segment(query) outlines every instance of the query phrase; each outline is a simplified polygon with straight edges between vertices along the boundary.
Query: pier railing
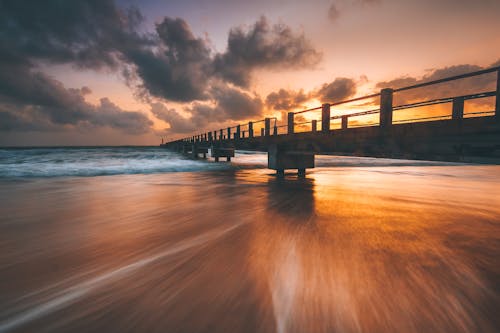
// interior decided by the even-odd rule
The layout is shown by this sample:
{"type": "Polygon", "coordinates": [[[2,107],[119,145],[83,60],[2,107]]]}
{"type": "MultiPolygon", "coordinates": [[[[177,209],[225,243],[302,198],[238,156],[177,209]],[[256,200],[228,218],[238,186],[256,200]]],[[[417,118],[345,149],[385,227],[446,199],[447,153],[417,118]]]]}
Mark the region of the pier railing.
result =
{"type": "Polygon", "coordinates": [[[320,106],[299,111],[287,113],[287,124],[278,125],[276,117],[270,117],[209,132],[199,134],[184,138],[176,141],[195,142],[207,142],[253,138],[261,136],[288,135],[303,132],[305,127],[307,132],[328,132],[332,130],[345,130],[349,128],[360,127],[378,126],[382,129],[387,129],[396,124],[442,120],[448,120],[461,121],[465,116],[493,116],[496,120],[500,120],[500,66],[416,84],[398,88],[384,88],[377,93],[336,102],[325,103],[320,106]],[[496,72],[496,90],[476,92],[471,94],[463,94],[394,105],[393,101],[395,93],[404,92],[411,90],[478,76],[496,72]],[[393,120],[394,112],[442,104],[452,103],[452,109],[451,113],[434,116],[412,117],[393,120]],[[495,109],[491,110],[464,113],[464,101],[495,97],[495,109]],[[336,108],[356,102],[364,102],[364,106],[372,104],[373,99],[379,99],[378,108],[351,113],[340,110],[340,114],[331,115],[332,107],[336,108]],[[378,115],[378,117],[372,117],[372,121],[361,124],[349,124],[350,120],[369,115],[378,115]],[[321,112],[320,119],[306,119],[302,116],[299,122],[295,119],[297,115],[317,113],[321,112]],[[340,122],[340,128],[336,129],[331,128],[331,122],[340,122]]]}

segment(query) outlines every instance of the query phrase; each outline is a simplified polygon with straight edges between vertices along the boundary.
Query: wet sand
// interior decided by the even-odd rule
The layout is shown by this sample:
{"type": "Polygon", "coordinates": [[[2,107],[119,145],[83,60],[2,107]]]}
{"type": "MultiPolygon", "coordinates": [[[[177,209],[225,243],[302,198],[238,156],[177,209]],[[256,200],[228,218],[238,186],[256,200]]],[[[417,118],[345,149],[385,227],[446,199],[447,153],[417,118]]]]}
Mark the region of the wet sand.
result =
{"type": "Polygon", "coordinates": [[[0,332],[500,332],[500,166],[458,166],[410,166],[317,168],[302,180],[291,174],[279,180],[269,170],[248,168],[234,170],[94,177],[65,177],[44,179],[0,180],[0,332]]]}

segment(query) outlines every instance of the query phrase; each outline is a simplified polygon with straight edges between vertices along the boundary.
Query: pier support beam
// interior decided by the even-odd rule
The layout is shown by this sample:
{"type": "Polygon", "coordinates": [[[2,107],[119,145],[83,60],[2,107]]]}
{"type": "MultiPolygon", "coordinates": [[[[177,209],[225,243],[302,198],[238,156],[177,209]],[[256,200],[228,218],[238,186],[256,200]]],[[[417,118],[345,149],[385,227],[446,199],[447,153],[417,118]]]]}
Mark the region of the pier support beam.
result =
{"type": "Polygon", "coordinates": [[[254,134],[253,129],[253,122],[249,122],[248,125],[249,138],[253,138],[254,134]]]}
{"type": "Polygon", "coordinates": [[[305,176],[305,170],[308,168],[315,168],[314,159],[315,157],[313,152],[303,151],[297,151],[293,150],[288,147],[281,145],[273,144],[268,147],[268,168],[271,169],[276,170],[278,175],[284,175],[284,170],[289,169],[298,169],[298,176],[305,176]]]}
{"type": "Polygon", "coordinates": [[[341,129],[347,129],[348,127],[348,117],[347,115],[343,115],[341,118],[341,129]]]}
{"type": "Polygon", "coordinates": [[[235,139],[240,139],[241,135],[241,125],[237,125],[236,128],[235,139]]]}
{"type": "Polygon", "coordinates": [[[312,125],[312,127],[311,131],[315,133],[316,131],[317,133],[317,120],[312,120],[311,127],[312,125]]]}
{"type": "Polygon", "coordinates": [[[228,162],[230,162],[232,157],[236,156],[235,155],[235,149],[233,148],[216,146],[212,145],[211,150],[211,154],[213,158],[214,156],[215,161],[218,162],[220,157],[226,157],[228,162]]]}
{"type": "Polygon", "coordinates": [[[292,112],[288,112],[288,124],[287,129],[288,129],[287,133],[289,134],[293,134],[294,132],[294,113],[292,112]]]}
{"type": "Polygon", "coordinates": [[[230,139],[231,139],[231,129],[229,126],[227,129],[227,138],[230,139]]]}
{"type": "Polygon", "coordinates": [[[499,120],[500,122],[500,69],[498,70],[497,71],[497,76],[496,95],[496,99],[495,116],[498,122],[499,120]]]}
{"type": "Polygon", "coordinates": [[[461,120],[463,119],[464,109],[464,99],[460,97],[456,97],[458,98],[454,98],[452,104],[452,119],[455,120],[461,120]]]}
{"type": "Polygon", "coordinates": [[[325,133],[330,131],[330,104],[323,104],[322,107],[322,127],[321,131],[325,133]]]}
{"type": "Polygon", "coordinates": [[[393,89],[387,88],[381,90],[380,97],[380,119],[379,123],[381,128],[388,129],[392,125],[393,105],[393,89]]]}
{"type": "Polygon", "coordinates": [[[271,119],[269,118],[265,118],[265,133],[264,131],[265,136],[270,136],[271,132],[270,131],[270,123],[271,119]]]}

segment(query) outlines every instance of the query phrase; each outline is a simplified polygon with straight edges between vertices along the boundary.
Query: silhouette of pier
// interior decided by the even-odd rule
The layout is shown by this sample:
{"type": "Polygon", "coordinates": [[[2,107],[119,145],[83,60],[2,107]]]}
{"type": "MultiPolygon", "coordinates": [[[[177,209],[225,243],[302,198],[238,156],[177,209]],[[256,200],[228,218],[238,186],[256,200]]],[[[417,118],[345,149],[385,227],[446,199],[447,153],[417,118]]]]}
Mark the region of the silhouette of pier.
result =
{"type": "Polygon", "coordinates": [[[298,169],[300,175],[305,174],[305,169],[314,167],[314,155],[327,153],[332,154],[358,156],[452,161],[500,161],[500,66],[398,88],[384,88],[378,93],[337,102],[325,103],[317,107],[296,112],[288,112],[287,123],[279,125],[276,118],[267,118],[195,135],[163,144],[160,146],[188,154],[195,158],[202,154],[206,157],[209,149],[217,162],[221,157],[226,157],[228,161],[234,156],[234,149],[268,151],[268,167],[282,174],[285,169],[298,169]],[[496,73],[496,89],[491,91],[478,91],[466,94],[460,94],[460,84],[445,93],[453,95],[407,103],[394,104],[394,96],[424,88],[433,89],[442,84],[496,73]],[[406,110],[414,111],[420,108],[436,106],[443,104],[451,104],[451,111],[441,115],[420,117],[410,116],[399,116],[406,110]],[[471,112],[464,112],[467,101],[494,99],[494,108],[471,112]],[[349,113],[353,103],[358,103],[357,108],[365,108],[361,111],[349,113]],[[313,117],[320,114],[320,119],[305,119],[307,113],[313,117]],[[355,121],[363,117],[371,119],[362,123],[355,121]],[[374,109],[365,109],[374,105],[378,107],[374,109]],[[345,111],[337,109],[345,106],[345,111]],[[332,109],[338,114],[332,115],[332,109]]]}

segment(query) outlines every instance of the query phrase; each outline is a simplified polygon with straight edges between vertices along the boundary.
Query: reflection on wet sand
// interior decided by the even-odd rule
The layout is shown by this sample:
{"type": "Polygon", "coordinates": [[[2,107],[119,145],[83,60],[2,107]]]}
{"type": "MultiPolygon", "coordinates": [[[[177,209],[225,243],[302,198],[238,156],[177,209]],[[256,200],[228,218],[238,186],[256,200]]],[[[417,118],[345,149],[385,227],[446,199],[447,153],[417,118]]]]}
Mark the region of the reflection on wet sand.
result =
{"type": "Polygon", "coordinates": [[[500,304],[498,282],[500,275],[498,258],[500,253],[499,218],[500,214],[499,167],[421,167],[391,167],[318,169],[302,180],[290,175],[280,180],[265,170],[235,170],[219,172],[137,176],[121,176],[81,179],[70,178],[53,181],[36,180],[23,183],[4,183],[0,188],[3,215],[0,219],[0,332],[79,332],[96,331],[119,332],[449,332],[496,332],[500,327],[496,312],[500,304]]]}

